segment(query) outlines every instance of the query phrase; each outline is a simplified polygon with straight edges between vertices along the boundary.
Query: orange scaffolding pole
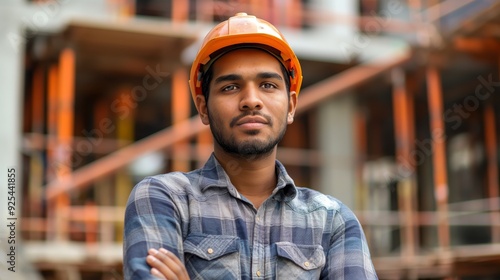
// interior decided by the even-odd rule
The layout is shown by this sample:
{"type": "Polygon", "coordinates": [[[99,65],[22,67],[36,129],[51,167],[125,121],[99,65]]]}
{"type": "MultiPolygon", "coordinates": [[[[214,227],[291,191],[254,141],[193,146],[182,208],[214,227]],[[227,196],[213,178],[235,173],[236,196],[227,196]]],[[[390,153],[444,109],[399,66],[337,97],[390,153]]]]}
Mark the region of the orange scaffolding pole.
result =
{"type": "Polygon", "coordinates": [[[367,143],[367,117],[365,111],[365,106],[360,109],[358,108],[354,116],[355,130],[356,143],[355,141],[356,161],[356,170],[357,186],[356,209],[363,211],[367,210],[368,203],[369,201],[368,197],[369,195],[367,185],[363,179],[364,164],[366,161],[368,144],[367,143]]]}
{"type": "Polygon", "coordinates": [[[45,104],[44,101],[45,83],[44,76],[45,72],[42,66],[37,66],[34,72],[33,80],[32,97],[32,131],[38,133],[43,133],[44,129],[44,108],[45,104]]]}
{"type": "Polygon", "coordinates": [[[450,237],[448,217],[448,187],[447,176],[446,153],[445,141],[446,134],[443,117],[443,107],[442,92],[440,80],[440,74],[434,65],[427,68],[427,87],[429,111],[431,135],[432,141],[432,149],[435,196],[439,219],[438,224],[438,233],[439,247],[443,250],[448,248],[450,244],[450,237]]]}
{"type": "Polygon", "coordinates": [[[265,1],[257,0],[249,0],[248,7],[248,11],[245,11],[246,13],[257,16],[258,17],[262,17],[262,15],[260,13],[264,4],[265,4],[265,1]]]}
{"type": "Polygon", "coordinates": [[[287,27],[298,28],[300,28],[302,24],[302,17],[303,17],[302,13],[303,9],[301,0],[293,0],[291,1],[284,1],[286,10],[285,23],[287,27]]]}
{"type": "MultiPolygon", "coordinates": [[[[189,89],[186,82],[188,78],[186,69],[182,68],[178,68],[174,73],[172,77],[172,106],[171,110],[172,116],[172,124],[176,127],[175,125],[189,118],[191,105],[191,97],[189,93],[189,89]]],[[[178,171],[188,171],[190,168],[190,164],[189,160],[182,159],[182,156],[189,153],[188,140],[184,140],[174,144],[172,151],[173,156],[172,169],[178,171]]]]}
{"type": "Polygon", "coordinates": [[[408,107],[412,102],[410,101],[411,97],[406,86],[406,80],[404,71],[400,68],[395,68],[392,73],[393,89],[394,126],[396,145],[396,161],[398,165],[398,169],[401,173],[399,178],[398,187],[398,202],[400,211],[401,231],[401,254],[404,260],[408,263],[413,263],[416,252],[415,220],[414,216],[415,208],[413,197],[415,167],[410,155],[412,150],[411,143],[411,123],[412,116],[409,114],[413,111],[408,107]]]}
{"type": "Polygon", "coordinates": [[[213,19],[214,10],[218,8],[214,5],[214,0],[196,0],[195,5],[195,21],[199,22],[203,22],[210,21],[213,19]]]}
{"type": "Polygon", "coordinates": [[[203,166],[205,162],[209,157],[213,149],[212,148],[213,144],[213,140],[211,132],[209,130],[205,130],[197,134],[197,138],[196,143],[197,143],[196,150],[198,157],[199,161],[198,159],[197,167],[199,168],[203,166]],[[205,148],[209,146],[209,149],[205,148]]]}
{"type": "MultiPolygon", "coordinates": [[[[73,49],[67,48],[60,53],[58,80],[58,96],[57,127],[58,125],[57,135],[56,178],[65,178],[72,173],[72,147],[74,123],[74,89],[75,67],[75,55],[73,49]]],[[[56,223],[56,234],[55,238],[59,240],[66,240],[68,237],[68,224],[63,219],[62,215],[68,209],[70,202],[69,193],[63,193],[58,196],[55,207],[56,223]]]]}
{"type": "Polygon", "coordinates": [[[58,85],[59,90],[58,95],[58,108],[57,119],[58,131],[57,129],[58,147],[59,151],[58,156],[59,164],[57,168],[58,177],[63,177],[72,171],[71,153],[72,149],[71,147],[73,139],[74,105],[74,70],[75,60],[73,50],[69,49],[64,49],[60,55],[60,61],[58,85]]]}
{"type": "MultiPolygon", "coordinates": [[[[49,70],[48,77],[48,101],[47,108],[48,134],[52,137],[56,137],[58,127],[57,129],[58,95],[58,65],[52,65],[49,70]]],[[[57,178],[55,164],[57,161],[56,153],[57,143],[54,141],[47,141],[47,151],[48,165],[46,177],[48,181],[55,181],[57,178]]],[[[56,214],[54,203],[47,203],[47,239],[51,240],[55,238],[55,230],[56,228],[54,215],[56,214]]]]}
{"type": "Polygon", "coordinates": [[[99,215],[99,207],[93,202],[87,201],[83,208],[83,213],[84,213],[83,217],[84,221],[83,220],[85,231],[85,239],[87,250],[91,250],[95,247],[91,246],[94,245],[98,242],[98,237],[99,215]]]}
{"type": "MultiPolygon", "coordinates": [[[[49,136],[55,137],[57,133],[57,116],[58,106],[57,101],[58,89],[57,85],[58,77],[58,66],[54,65],[50,67],[48,75],[48,84],[47,117],[47,121],[48,123],[47,128],[49,136]]],[[[53,141],[47,141],[48,160],[49,164],[55,162],[55,155],[56,143],[53,141]]],[[[47,170],[47,179],[50,181],[54,180],[56,175],[52,165],[51,164],[47,170]]]]}
{"type": "Polygon", "coordinates": [[[172,11],[171,16],[173,23],[181,23],[187,21],[189,17],[189,1],[172,1],[171,3],[172,11]]]}
{"type": "Polygon", "coordinates": [[[497,142],[495,115],[494,109],[492,105],[488,104],[485,109],[484,113],[485,133],[485,141],[487,160],[487,180],[489,201],[491,211],[492,229],[492,242],[496,243],[500,242],[500,227],[497,225],[500,221],[500,213],[498,210],[498,201],[493,198],[499,197],[499,183],[497,147],[497,142]]]}

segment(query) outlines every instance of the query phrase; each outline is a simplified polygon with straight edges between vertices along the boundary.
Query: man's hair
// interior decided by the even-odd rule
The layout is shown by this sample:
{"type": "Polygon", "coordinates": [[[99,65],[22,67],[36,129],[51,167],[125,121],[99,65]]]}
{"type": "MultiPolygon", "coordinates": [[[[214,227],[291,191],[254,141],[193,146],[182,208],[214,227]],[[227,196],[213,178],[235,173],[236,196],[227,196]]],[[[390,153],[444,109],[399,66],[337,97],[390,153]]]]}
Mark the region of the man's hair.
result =
{"type": "MultiPolygon", "coordinates": [[[[213,68],[214,67],[210,66],[203,75],[202,78],[201,90],[203,95],[205,98],[205,102],[208,102],[210,85],[211,81],[213,78],[213,68]]],[[[279,63],[285,83],[286,88],[288,95],[290,91],[290,75],[282,63],[279,63]]]]}

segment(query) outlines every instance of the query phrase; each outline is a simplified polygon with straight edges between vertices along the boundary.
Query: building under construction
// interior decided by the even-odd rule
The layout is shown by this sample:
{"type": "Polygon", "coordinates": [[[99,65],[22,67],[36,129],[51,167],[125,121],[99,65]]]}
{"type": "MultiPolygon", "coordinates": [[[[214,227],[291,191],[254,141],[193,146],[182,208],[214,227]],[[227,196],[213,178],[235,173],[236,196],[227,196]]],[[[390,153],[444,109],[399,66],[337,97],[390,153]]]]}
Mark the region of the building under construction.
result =
{"type": "MultiPolygon", "coordinates": [[[[157,0],[26,1],[0,5],[2,42],[0,46],[0,80],[4,91],[0,96],[0,114],[3,120],[0,135],[2,177],[11,168],[16,169],[18,205],[13,215],[1,209],[0,219],[16,218],[17,264],[19,272],[11,273],[7,262],[0,263],[0,279],[122,279],[122,237],[124,208],[131,189],[144,176],[172,171],[185,171],[202,166],[212,151],[212,135],[196,114],[187,83],[189,68],[203,36],[217,23],[243,11],[267,20],[281,30],[301,61],[304,77],[296,118],[278,148],[278,157],[298,185],[314,188],[338,198],[352,208],[363,224],[379,279],[500,279],[500,201],[499,197],[500,65],[500,1],[488,0],[157,0]]],[[[9,252],[7,227],[0,228],[0,252],[9,252]]],[[[0,196],[6,202],[8,194],[6,189],[0,196]]]]}

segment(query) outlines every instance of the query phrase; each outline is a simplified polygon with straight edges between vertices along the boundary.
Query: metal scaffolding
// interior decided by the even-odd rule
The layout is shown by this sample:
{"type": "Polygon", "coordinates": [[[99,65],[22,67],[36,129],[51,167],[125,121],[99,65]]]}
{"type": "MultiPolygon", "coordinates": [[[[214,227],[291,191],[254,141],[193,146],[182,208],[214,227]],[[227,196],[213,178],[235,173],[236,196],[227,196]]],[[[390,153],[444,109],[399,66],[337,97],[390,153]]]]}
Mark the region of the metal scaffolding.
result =
{"type": "MultiPolygon", "coordinates": [[[[183,52],[198,39],[200,27],[234,14],[235,9],[247,11],[289,29],[306,33],[315,24],[354,24],[363,36],[395,36],[410,41],[411,48],[402,48],[382,57],[365,61],[354,59],[347,64],[305,59],[304,73],[321,65],[333,73],[321,81],[305,80],[299,102],[297,127],[291,127],[277,155],[284,164],[294,167],[299,181],[312,185],[319,168],[324,161],[314,142],[316,110],[324,102],[350,93],[356,99],[355,134],[352,139],[356,142],[356,213],[365,228],[380,279],[459,279],[466,276],[500,276],[500,197],[498,156],[499,102],[496,92],[500,70],[500,4],[492,1],[426,1],[416,0],[396,1],[407,14],[388,18],[386,12],[392,1],[364,0],[359,2],[360,14],[356,17],[317,11],[307,0],[229,1],[171,1],[161,18],[150,19],[136,18],[137,14],[155,8],[141,6],[132,1],[110,1],[119,12],[120,21],[73,20],[60,32],[35,35],[27,45],[26,53],[23,151],[26,162],[22,232],[30,258],[41,271],[60,271],[52,278],[69,279],[73,273],[113,271],[113,276],[121,273],[121,233],[126,198],[136,179],[129,166],[145,155],[158,153],[166,163],[161,172],[197,168],[211,152],[211,135],[192,108],[187,80],[187,66],[182,60],[183,52]],[[475,132],[473,141],[465,142],[483,147],[478,153],[479,176],[486,178],[469,186],[479,198],[461,196],[451,201],[452,167],[458,161],[450,156],[466,150],[453,150],[449,142],[452,136],[469,133],[462,123],[475,132]],[[486,227],[487,242],[454,242],[455,230],[471,232],[463,226],[486,227]],[[45,251],[65,245],[72,247],[66,257],[48,256],[45,251]],[[165,128],[148,130],[144,136],[138,132],[140,118],[165,128]],[[32,55],[38,39],[46,43],[44,55],[32,55]]],[[[471,169],[476,167],[469,156],[462,164],[471,169]]]]}

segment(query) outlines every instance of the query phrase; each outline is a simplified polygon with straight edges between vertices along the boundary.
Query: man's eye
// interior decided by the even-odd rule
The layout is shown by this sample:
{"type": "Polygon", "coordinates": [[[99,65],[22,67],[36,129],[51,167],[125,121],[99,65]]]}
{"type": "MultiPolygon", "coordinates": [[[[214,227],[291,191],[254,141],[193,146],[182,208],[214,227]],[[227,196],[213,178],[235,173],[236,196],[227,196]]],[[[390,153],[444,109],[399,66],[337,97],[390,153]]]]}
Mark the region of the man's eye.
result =
{"type": "Polygon", "coordinates": [[[222,91],[231,91],[236,89],[236,86],[234,85],[230,85],[228,86],[224,87],[223,86],[222,91]]]}
{"type": "Polygon", "coordinates": [[[263,83],[262,86],[263,87],[267,89],[277,88],[277,86],[272,83],[263,83]]]}

